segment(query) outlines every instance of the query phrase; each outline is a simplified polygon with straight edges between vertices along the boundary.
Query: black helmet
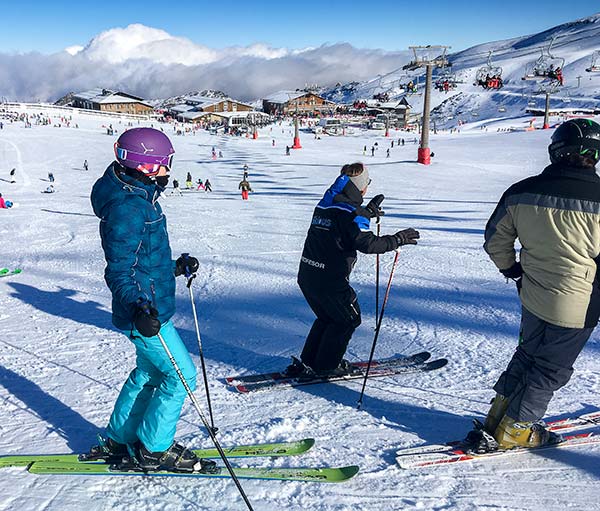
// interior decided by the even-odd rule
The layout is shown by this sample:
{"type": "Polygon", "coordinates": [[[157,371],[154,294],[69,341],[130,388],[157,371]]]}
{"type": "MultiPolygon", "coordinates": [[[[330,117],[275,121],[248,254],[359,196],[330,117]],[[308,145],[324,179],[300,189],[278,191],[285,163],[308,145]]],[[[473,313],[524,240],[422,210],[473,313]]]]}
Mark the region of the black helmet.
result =
{"type": "Polygon", "coordinates": [[[570,156],[576,155],[580,155],[593,160],[594,164],[600,160],[600,125],[589,119],[574,119],[565,122],[557,128],[551,138],[552,142],[548,148],[551,162],[556,163],[570,156]]]}

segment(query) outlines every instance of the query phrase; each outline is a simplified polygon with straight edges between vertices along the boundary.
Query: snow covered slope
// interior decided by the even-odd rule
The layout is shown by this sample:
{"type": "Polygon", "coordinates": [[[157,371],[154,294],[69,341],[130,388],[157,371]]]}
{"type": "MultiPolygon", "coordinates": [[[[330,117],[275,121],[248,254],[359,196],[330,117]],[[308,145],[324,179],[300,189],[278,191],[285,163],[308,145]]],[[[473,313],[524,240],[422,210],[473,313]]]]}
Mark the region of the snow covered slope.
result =
{"type": "MultiPolygon", "coordinates": [[[[558,59],[564,58],[565,85],[552,96],[552,108],[597,108],[600,97],[600,73],[590,73],[585,70],[591,66],[593,52],[600,49],[600,13],[593,16],[554,27],[540,33],[507,40],[485,43],[448,56],[452,66],[450,71],[459,82],[455,90],[448,93],[435,91],[432,100],[432,109],[455,96],[453,100],[439,110],[438,121],[445,125],[455,125],[458,119],[465,121],[522,115],[528,107],[542,108],[544,99],[538,92],[548,84],[522,80],[527,68],[552,46],[550,50],[551,54],[558,59]],[[505,86],[499,91],[487,91],[474,85],[477,70],[487,65],[490,50],[492,66],[501,66],[505,86]]],[[[365,82],[349,84],[328,90],[324,95],[338,100],[351,101],[362,98],[369,98],[378,93],[386,92],[392,97],[401,97],[404,92],[400,85],[405,84],[411,79],[420,81],[421,86],[424,82],[423,70],[410,73],[401,69],[410,59],[407,54],[406,62],[400,62],[398,69],[365,82]]],[[[418,113],[422,110],[422,96],[410,95],[408,101],[418,113]]],[[[445,41],[431,41],[442,45],[445,41]]],[[[441,75],[440,70],[433,75],[441,75]]]]}
{"type": "MultiPolygon", "coordinates": [[[[384,157],[391,140],[370,132],[350,137],[302,137],[303,148],[285,157],[285,145],[291,143],[293,127],[285,125],[261,129],[258,140],[210,135],[205,132],[176,137],[167,125],[176,149],[174,176],[184,183],[186,173],[212,181],[214,193],[190,193],[162,198],[174,254],[187,250],[201,259],[201,271],[194,287],[216,421],[222,444],[316,437],[316,445],[307,455],[292,459],[243,461],[246,466],[296,466],[359,464],[362,470],[351,482],[335,485],[249,481],[242,482],[256,510],[381,511],[408,509],[477,509],[530,510],[599,509],[600,448],[566,450],[418,472],[401,471],[394,463],[395,449],[459,437],[470,427],[470,418],[484,416],[493,393],[490,389],[517,345],[519,310],[516,290],[501,277],[481,248],[485,223],[504,189],[518,179],[543,169],[550,131],[504,133],[492,128],[527,125],[526,118],[492,123],[488,132],[469,125],[459,133],[432,135],[433,165],[418,166],[411,134],[392,132],[410,142],[403,147],[395,143],[389,159],[384,157]],[[376,354],[379,358],[425,350],[451,359],[446,369],[424,375],[369,381],[362,410],[355,410],[361,382],[311,386],[274,394],[237,395],[224,386],[223,377],[280,368],[299,352],[313,318],[295,282],[301,249],[314,206],[345,162],[363,160],[369,165],[373,181],[368,195],[386,194],[382,233],[413,226],[421,231],[420,245],[402,250],[376,354]],[[237,189],[246,162],[254,194],[242,202],[237,189]],[[362,156],[363,145],[380,147],[375,157],[362,156]],[[211,147],[223,151],[223,158],[211,160],[211,147]]],[[[80,128],[8,124],[0,132],[0,193],[19,204],[12,210],[0,210],[0,266],[24,268],[22,275],[0,279],[0,454],[53,453],[86,450],[105,425],[120,388],[135,361],[131,343],[110,325],[110,295],[103,281],[104,262],[95,218],[89,203],[90,188],[111,160],[114,137],[106,136],[102,118],[87,115],[73,118],[80,128]],[[55,172],[57,193],[45,195],[47,171],[55,172]],[[6,182],[11,167],[17,167],[17,185],[6,182]],[[81,170],[84,158],[91,164],[88,172],[81,170]]],[[[244,509],[231,482],[166,478],[105,478],[31,475],[20,468],[0,469],[0,511],[190,510],[235,511],[244,509]]],[[[600,401],[600,336],[595,333],[577,362],[573,379],[551,402],[548,416],[562,416],[599,407],[600,401]]],[[[364,316],[347,355],[352,361],[368,356],[374,328],[374,258],[362,255],[352,276],[364,316]]],[[[187,288],[179,281],[175,321],[196,363],[198,352],[187,288]]],[[[185,405],[177,437],[190,446],[211,446],[190,403],[185,405]]],[[[382,279],[386,279],[394,256],[382,255],[382,279]]],[[[120,133],[127,124],[111,121],[120,133]]]]}

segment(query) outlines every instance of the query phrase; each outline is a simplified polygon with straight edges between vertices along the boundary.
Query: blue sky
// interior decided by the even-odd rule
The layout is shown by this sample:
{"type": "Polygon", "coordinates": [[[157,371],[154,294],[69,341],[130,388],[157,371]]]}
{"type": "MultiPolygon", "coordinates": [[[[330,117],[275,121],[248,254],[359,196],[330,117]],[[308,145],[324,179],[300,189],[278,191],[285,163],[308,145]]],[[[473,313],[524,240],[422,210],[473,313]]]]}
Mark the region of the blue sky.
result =
{"type": "Polygon", "coordinates": [[[96,2],[53,0],[0,1],[0,52],[6,53],[36,51],[52,53],[73,45],[84,45],[94,36],[107,29],[139,23],[165,30],[175,36],[186,37],[197,43],[216,48],[260,42],[276,47],[299,48],[327,43],[348,42],[359,48],[405,49],[409,44],[448,44],[456,51],[479,43],[533,33],[555,25],[600,12],[600,4],[597,0],[539,1],[510,0],[477,2],[460,0],[398,1],[379,0],[373,2],[345,0],[299,1],[290,0],[270,1],[249,0],[241,1],[210,1],[101,0],[96,2]]]}

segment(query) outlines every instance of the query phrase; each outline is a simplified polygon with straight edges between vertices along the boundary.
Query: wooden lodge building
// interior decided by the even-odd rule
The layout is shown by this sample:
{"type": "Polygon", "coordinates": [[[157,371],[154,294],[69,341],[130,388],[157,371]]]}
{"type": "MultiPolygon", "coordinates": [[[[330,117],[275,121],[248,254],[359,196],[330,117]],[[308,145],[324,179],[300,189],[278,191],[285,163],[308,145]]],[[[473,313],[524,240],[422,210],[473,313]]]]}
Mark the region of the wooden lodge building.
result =
{"type": "Polygon", "coordinates": [[[77,108],[107,112],[130,114],[140,114],[145,115],[152,114],[154,110],[152,106],[145,102],[142,98],[123,92],[117,92],[106,89],[99,88],[95,88],[90,90],[74,94],[72,100],[72,106],[77,108]]]}
{"type": "Polygon", "coordinates": [[[338,104],[327,100],[312,92],[300,91],[280,91],[269,96],[263,99],[263,111],[270,115],[285,115],[292,114],[296,112],[304,114],[309,113],[316,114],[314,113],[333,114],[338,104]]]}
{"type": "Polygon", "coordinates": [[[219,98],[199,96],[190,96],[183,99],[183,103],[169,107],[168,111],[171,116],[177,119],[185,121],[199,119],[209,113],[238,112],[246,112],[253,111],[253,106],[228,98],[219,98]]]}

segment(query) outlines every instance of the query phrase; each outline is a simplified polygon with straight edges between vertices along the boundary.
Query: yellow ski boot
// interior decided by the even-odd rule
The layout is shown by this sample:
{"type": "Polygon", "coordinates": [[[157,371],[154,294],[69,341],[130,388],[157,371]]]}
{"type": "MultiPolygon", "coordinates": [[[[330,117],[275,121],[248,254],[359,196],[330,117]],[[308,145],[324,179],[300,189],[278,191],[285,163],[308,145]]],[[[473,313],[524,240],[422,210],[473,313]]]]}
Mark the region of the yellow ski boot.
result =
{"type": "Polygon", "coordinates": [[[552,443],[558,443],[561,439],[560,435],[548,431],[542,421],[530,422],[519,422],[505,415],[494,433],[494,437],[498,443],[500,449],[509,449],[517,447],[533,448],[552,443]]]}
{"type": "Polygon", "coordinates": [[[509,403],[509,399],[497,393],[492,401],[492,405],[486,417],[483,427],[485,431],[492,435],[493,435],[504,416],[509,403]]]}

